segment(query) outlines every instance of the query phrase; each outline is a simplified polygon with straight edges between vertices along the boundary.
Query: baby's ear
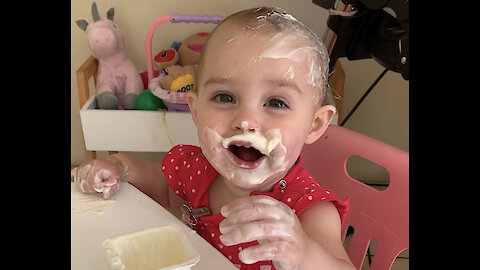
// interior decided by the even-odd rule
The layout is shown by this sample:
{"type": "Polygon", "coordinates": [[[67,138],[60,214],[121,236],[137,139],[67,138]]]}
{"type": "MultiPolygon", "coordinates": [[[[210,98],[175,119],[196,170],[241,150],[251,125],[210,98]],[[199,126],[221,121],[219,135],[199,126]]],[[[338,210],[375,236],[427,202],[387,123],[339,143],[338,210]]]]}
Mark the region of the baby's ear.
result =
{"type": "Polygon", "coordinates": [[[197,111],[197,106],[198,96],[196,92],[192,91],[188,91],[187,94],[187,102],[191,112],[192,118],[195,124],[197,124],[197,118],[198,120],[197,111]]]}
{"type": "Polygon", "coordinates": [[[334,106],[330,105],[325,105],[318,108],[315,113],[312,122],[311,130],[310,131],[305,142],[307,144],[313,143],[323,135],[335,114],[336,110],[334,106]]]}

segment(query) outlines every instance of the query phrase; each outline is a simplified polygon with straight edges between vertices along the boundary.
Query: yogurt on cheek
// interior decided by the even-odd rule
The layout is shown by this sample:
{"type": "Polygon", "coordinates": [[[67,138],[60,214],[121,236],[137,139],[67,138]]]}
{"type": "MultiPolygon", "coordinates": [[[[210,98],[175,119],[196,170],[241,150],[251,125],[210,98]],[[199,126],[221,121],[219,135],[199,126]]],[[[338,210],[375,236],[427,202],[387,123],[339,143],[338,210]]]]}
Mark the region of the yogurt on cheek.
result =
{"type": "Polygon", "coordinates": [[[269,177],[286,169],[287,165],[286,157],[287,149],[282,143],[281,133],[279,129],[273,129],[269,130],[264,133],[255,132],[253,133],[247,132],[230,137],[224,138],[211,128],[205,127],[203,134],[203,139],[201,145],[203,153],[210,163],[217,171],[229,181],[238,186],[246,188],[261,184],[269,177]],[[252,166],[245,166],[236,159],[237,159],[228,148],[233,145],[253,147],[259,151],[263,156],[252,166]]]}

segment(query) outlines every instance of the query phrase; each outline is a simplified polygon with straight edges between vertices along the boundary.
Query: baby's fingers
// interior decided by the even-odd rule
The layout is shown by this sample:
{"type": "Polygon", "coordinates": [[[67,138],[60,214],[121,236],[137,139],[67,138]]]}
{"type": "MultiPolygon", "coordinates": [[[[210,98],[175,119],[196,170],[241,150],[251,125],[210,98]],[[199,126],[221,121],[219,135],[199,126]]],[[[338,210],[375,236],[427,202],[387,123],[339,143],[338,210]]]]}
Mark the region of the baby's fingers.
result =
{"type": "Polygon", "coordinates": [[[92,162],[86,163],[76,168],[72,169],[71,174],[73,175],[74,179],[81,191],[87,193],[103,193],[104,198],[108,199],[110,196],[118,190],[118,185],[120,181],[122,170],[122,166],[109,157],[104,159],[94,160],[92,162]]]}
{"type": "Polygon", "coordinates": [[[71,170],[71,174],[72,174],[74,178],[74,182],[77,183],[78,186],[82,192],[89,193],[94,193],[96,192],[91,186],[89,182],[90,175],[92,170],[92,165],[90,164],[86,164],[86,165],[78,167],[75,168],[71,170]]]}
{"type": "Polygon", "coordinates": [[[221,208],[221,214],[226,217],[228,217],[234,214],[238,213],[238,211],[247,209],[251,211],[251,210],[256,211],[260,210],[261,207],[268,205],[274,206],[278,204],[278,201],[268,196],[260,195],[255,196],[250,196],[241,198],[234,201],[226,205],[221,208]]]}
{"type": "Polygon", "coordinates": [[[246,264],[251,264],[255,263],[259,261],[270,260],[279,262],[283,265],[294,265],[298,263],[296,257],[301,257],[297,254],[297,252],[290,243],[283,241],[274,241],[272,242],[266,242],[259,245],[252,246],[242,250],[238,255],[239,259],[246,264]]]}
{"type": "Polygon", "coordinates": [[[224,234],[228,233],[234,228],[242,228],[242,224],[247,224],[251,222],[256,222],[259,224],[263,224],[260,222],[264,222],[264,226],[269,226],[270,223],[275,224],[282,224],[283,227],[288,228],[292,228],[294,223],[294,215],[291,210],[285,211],[282,206],[277,205],[255,204],[245,205],[245,207],[241,209],[237,209],[234,213],[232,213],[222,221],[219,225],[220,231],[224,234]]]}
{"type": "Polygon", "coordinates": [[[114,184],[107,186],[102,190],[103,195],[105,199],[109,199],[109,197],[113,194],[118,191],[119,187],[119,183],[117,182],[114,183],[114,184]]]}
{"type": "Polygon", "coordinates": [[[76,167],[72,169],[71,172],[71,177],[74,177],[76,173],[76,172],[78,169],[78,167],[76,167]]]}
{"type": "Polygon", "coordinates": [[[229,246],[252,241],[257,240],[269,240],[269,241],[282,239],[281,240],[289,241],[293,238],[292,231],[292,227],[289,223],[284,223],[273,220],[264,220],[260,221],[254,221],[246,223],[227,225],[229,226],[220,226],[220,230],[222,234],[219,238],[224,245],[229,246]]]}

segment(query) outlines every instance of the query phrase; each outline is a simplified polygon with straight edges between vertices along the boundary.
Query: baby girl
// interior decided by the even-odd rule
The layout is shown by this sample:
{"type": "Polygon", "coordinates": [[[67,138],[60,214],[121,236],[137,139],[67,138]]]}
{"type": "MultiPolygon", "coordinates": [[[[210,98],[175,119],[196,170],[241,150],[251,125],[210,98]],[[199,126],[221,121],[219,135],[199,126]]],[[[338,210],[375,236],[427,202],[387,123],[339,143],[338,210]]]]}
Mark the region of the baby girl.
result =
{"type": "Polygon", "coordinates": [[[299,156],[303,146],[314,142],[324,133],[335,113],[335,108],[327,102],[328,55],[324,46],[313,32],[292,16],[277,8],[262,7],[242,11],[229,16],[214,29],[203,51],[196,76],[197,82],[196,89],[188,94],[188,102],[193,120],[197,128],[200,146],[180,145],[173,147],[165,156],[161,165],[150,161],[137,159],[122,153],[84,163],[72,171],[83,192],[103,192],[106,199],[118,190],[121,181],[128,181],[165,207],[182,208],[187,223],[240,269],[354,269],[343,247],[340,236],[341,224],[347,212],[348,203],[339,200],[333,192],[323,188],[305,171],[299,156]]]}

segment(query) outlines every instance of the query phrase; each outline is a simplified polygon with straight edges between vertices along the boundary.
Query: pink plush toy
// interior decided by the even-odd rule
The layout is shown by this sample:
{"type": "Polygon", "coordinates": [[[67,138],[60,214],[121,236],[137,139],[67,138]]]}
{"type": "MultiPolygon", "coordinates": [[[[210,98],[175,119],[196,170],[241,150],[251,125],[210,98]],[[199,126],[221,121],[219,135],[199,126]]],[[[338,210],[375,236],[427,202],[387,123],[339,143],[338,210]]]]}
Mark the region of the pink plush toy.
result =
{"type": "Polygon", "coordinates": [[[142,92],[143,88],[142,80],[134,65],[126,56],[124,52],[123,38],[117,26],[113,23],[114,9],[110,8],[106,13],[107,18],[101,19],[99,15],[96,3],[94,1],[91,8],[94,22],[89,24],[86,20],[82,19],[76,21],[77,25],[86,32],[88,42],[92,54],[99,62],[97,78],[97,101],[99,109],[135,109],[135,101],[137,96],[142,92]]]}

